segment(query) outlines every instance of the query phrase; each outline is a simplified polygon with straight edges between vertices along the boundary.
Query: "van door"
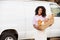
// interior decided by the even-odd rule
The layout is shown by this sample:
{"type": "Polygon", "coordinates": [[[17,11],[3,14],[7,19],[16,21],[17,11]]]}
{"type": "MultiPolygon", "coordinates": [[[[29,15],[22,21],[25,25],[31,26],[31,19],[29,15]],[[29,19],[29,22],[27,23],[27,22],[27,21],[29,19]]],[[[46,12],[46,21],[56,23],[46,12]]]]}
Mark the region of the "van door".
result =
{"type": "Polygon", "coordinates": [[[51,34],[52,37],[60,36],[60,7],[56,4],[50,4],[51,11],[54,15],[54,24],[53,24],[51,28],[50,26],[50,31],[48,32],[50,32],[49,36],[51,34]]]}

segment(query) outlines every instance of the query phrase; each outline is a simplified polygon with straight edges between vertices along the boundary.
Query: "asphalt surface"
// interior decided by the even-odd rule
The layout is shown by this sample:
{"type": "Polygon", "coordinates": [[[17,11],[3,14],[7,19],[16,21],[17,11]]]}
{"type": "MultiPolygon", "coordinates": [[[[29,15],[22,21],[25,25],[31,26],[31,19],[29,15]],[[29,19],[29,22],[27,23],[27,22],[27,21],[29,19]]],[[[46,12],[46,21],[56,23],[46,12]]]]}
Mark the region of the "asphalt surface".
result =
{"type": "Polygon", "coordinates": [[[35,40],[33,39],[24,39],[27,40],[35,40]]]}
{"type": "Polygon", "coordinates": [[[35,40],[33,39],[23,39],[26,40],[35,40]]]}

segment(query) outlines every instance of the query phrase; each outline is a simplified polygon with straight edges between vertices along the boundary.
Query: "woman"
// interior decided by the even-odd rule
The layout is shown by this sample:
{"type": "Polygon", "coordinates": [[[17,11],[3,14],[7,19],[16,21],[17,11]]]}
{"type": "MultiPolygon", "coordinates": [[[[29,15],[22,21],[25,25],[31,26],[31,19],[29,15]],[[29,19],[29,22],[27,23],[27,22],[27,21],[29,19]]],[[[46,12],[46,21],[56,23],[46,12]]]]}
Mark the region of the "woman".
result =
{"type": "Polygon", "coordinates": [[[35,40],[47,40],[47,35],[46,37],[45,29],[50,25],[52,24],[50,23],[51,24],[48,23],[52,20],[49,19],[53,19],[53,18],[52,14],[50,18],[46,18],[46,11],[45,7],[41,6],[38,6],[35,11],[35,15],[33,21],[33,25],[35,29],[34,36],[35,34],[35,40]],[[48,26],[45,26],[46,24],[50,24],[48,26]],[[43,25],[44,25],[44,26],[43,27],[43,25]]]}

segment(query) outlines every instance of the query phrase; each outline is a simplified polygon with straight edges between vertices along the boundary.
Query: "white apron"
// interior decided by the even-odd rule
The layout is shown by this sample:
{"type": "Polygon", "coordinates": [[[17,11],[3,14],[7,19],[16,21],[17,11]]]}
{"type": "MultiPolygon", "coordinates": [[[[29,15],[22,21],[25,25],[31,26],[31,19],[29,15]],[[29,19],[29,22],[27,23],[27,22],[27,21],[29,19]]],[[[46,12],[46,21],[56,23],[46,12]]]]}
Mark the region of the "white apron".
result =
{"type": "Polygon", "coordinates": [[[40,31],[35,29],[34,32],[34,39],[37,40],[47,40],[47,35],[45,31],[40,31]]]}

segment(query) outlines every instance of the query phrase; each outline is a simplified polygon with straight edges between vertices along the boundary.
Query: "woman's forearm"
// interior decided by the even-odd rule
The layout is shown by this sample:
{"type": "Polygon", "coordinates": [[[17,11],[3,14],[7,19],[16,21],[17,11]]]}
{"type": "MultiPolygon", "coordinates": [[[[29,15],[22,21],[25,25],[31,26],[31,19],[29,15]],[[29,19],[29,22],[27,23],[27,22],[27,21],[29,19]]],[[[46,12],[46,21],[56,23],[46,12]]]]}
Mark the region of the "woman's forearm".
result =
{"type": "Polygon", "coordinates": [[[43,30],[41,25],[39,28],[39,26],[33,25],[35,29],[42,31],[43,30]]]}
{"type": "Polygon", "coordinates": [[[40,30],[38,31],[42,31],[46,29],[42,26],[39,26],[33,25],[35,29],[40,30]]]}
{"type": "Polygon", "coordinates": [[[35,29],[40,30],[39,27],[40,26],[33,25],[35,29]]]}

